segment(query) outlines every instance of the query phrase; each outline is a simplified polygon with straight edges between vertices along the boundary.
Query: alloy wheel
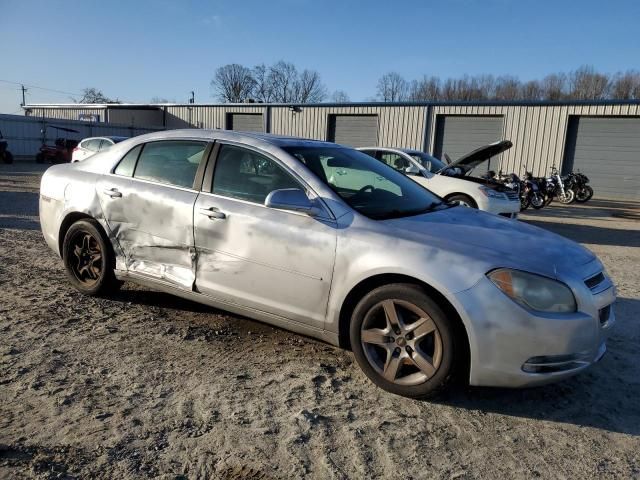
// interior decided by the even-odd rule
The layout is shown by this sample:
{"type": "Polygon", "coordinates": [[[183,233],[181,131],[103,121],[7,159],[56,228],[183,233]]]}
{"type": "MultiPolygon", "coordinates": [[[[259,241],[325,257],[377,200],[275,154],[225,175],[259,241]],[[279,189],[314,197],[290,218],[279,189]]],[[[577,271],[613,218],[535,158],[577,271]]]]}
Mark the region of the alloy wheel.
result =
{"type": "Polygon", "coordinates": [[[387,299],[373,306],[367,313],[362,324],[360,335],[362,347],[368,361],[377,373],[388,381],[401,385],[416,385],[424,382],[435,375],[442,360],[443,343],[438,329],[434,321],[424,310],[407,301],[395,299],[387,299]]]}
{"type": "Polygon", "coordinates": [[[103,256],[99,242],[90,233],[83,231],[78,231],[72,238],[70,244],[69,257],[70,261],[69,263],[72,271],[77,280],[86,286],[92,286],[98,281],[103,268],[102,261],[103,256]]]}

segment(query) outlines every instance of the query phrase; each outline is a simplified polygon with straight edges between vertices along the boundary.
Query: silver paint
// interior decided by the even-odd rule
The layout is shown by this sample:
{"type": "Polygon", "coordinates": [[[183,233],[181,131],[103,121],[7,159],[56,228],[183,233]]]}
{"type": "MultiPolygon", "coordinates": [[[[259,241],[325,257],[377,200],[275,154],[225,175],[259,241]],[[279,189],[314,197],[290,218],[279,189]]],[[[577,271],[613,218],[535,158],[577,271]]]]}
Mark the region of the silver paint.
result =
{"type": "Polygon", "coordinates": [[[608,277],[596,292],[588,289],[583,280],[604,269],[593,253],[573,242],[538,228],[474,210],[458,207],[400,219],[375,221],[356,212],[297,160],[280,148],[288,144],[322,146],[322,142],[228,131],[178,130],[145,135],[127,140],[80,163],[50,167],[42,178],[40,204],[42,230],[49,247],[60,254],[59,232],[67,215],[83,214],[101,223],[115,249],[117,277],[338,344],[340,312],[350,291],[361,282],[380,274],[400,274],[424,283],[441,293],[458,313],[467,332],[471,357],[470,383],[474,385],[524,386],[562,378],[581,369],[551,374],[525,373],[520,367],[529,357],[580,353],[588,357],[587,365],[598,360],[604,351],[604,343],[615,318],[600,326],[597,310],[615,301],[615,290],[608,277]],[[111,173],[120,158],[138,143],[166,139],[222,140],[252,148],[280,163],[321,207],[321,213],[314,216],[270,208],[212,194],[121,177],[111,173]],[[579,308],[575,314],[543,314],[526,310],[511,300],[488,280],[485,273],[500,267],[523,270],[561,280],[573,290],[579,308]],[[211,207],[224,214],[224,219],[200,213],[211,207]],[[103,193],[114,187],[124,195],[117,199],[103,193]]]}

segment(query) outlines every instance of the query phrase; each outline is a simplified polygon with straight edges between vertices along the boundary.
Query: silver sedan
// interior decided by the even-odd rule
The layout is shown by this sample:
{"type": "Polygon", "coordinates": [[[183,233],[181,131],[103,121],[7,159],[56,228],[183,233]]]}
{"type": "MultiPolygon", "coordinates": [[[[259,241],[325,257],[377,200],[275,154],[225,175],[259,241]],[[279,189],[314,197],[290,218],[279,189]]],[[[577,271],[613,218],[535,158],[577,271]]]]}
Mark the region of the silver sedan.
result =
{"type": "Polygon", "coordinates": [[[40,219],[46,242],[63,259],[71,284],[87,295],[103,295],[115,291],[125,280],[253,318],[351,349],[365,374],[382,389],[411,397],[426,397],[444,388],[457,374],[473,385],[518,387],[543,383],[571,376],[599,360],[606,350],[605,340],[615,320],[612,307],[616,291],[600,262],[591,252],[573,242],[534,227],[449,203],[391,168],[359,151],[326,142],[227,131],[177,130],[131,138],[78,164],[52,166],[43,176],[40,194],[40,219]]]}

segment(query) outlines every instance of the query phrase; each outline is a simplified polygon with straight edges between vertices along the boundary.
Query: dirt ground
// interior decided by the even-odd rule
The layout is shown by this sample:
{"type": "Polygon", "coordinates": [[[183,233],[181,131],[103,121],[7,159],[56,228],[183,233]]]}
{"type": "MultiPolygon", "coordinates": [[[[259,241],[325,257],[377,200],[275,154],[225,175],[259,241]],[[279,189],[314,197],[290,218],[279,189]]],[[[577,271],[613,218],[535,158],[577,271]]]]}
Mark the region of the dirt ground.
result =
{"type": "Polygon", "coordinates": [[[71,288],[65,278],[61,261],[45,246],[37,219],[37,194],[41,168],[32,164],[0,165],[0,478],[219,478],[223,479],[304,478],[329,479],[356,478],[640,478],[640,206],[594,200],[585,206],[552,207],[525,215],[523,219],[581,242],[600,256],[618,287],[617,322],[606,358],[587,372],[558,384],[527,390],[459,388],[435,402],[414,401],[388,394],[374,387],[359,370],[350,352],[217,310],[127,284],[114,299],[85,298],[71,288]]]}

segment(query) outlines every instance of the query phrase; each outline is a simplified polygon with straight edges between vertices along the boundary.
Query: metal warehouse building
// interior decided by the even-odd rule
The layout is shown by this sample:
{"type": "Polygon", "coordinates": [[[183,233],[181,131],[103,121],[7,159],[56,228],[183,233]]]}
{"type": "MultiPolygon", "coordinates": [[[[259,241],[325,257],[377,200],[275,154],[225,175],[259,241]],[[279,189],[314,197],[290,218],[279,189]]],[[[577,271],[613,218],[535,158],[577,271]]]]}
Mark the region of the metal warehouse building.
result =
{"type": "Polygon", "coordinates": [[[522,173],[526,169],[543,176],[554,165],[566,172],[578,169],[588,175],[599,197],[640,200],[640,101],[611,102],[535,103],[396,103],[298,104],[250,104],[82,105],[25,105],[25,115],[30,116],[124,124],[138,127],[185,128],[189,127],[254,131],[332,141],[356,147],[371,145],[420,149],[441,158],[445,152],[453,159],[482,145],[502,139],[510,139],[514,145],[491,165],[491,169],[522,173]]]}

